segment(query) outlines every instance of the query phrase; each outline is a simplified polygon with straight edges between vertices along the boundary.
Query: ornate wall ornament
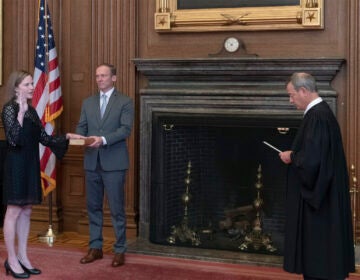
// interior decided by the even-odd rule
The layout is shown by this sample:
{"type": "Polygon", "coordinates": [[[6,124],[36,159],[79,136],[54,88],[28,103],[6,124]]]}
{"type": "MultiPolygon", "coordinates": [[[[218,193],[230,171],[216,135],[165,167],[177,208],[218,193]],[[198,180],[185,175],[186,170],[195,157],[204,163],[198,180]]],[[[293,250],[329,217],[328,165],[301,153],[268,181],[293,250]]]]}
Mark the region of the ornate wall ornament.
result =
{"type": "Polygon", "coordinates": [[[284,5],[278,4],[282,1],[273,1],[258,0],[256,6],[249,5],[245,7],[225,7],[209,8],[205,1],[197,0],[201,8],[187,9],[178,9],[178,0],[156,0],[155,25],[155,30],[159,32],[189,32],[224,31],[246,31],[269,30],[291,30],[314,29],[324,29],[324,0],[299,0],[290,5],[284,0],[284,5]],[[259,6],[263,1],[265,6],[259,6]]]}

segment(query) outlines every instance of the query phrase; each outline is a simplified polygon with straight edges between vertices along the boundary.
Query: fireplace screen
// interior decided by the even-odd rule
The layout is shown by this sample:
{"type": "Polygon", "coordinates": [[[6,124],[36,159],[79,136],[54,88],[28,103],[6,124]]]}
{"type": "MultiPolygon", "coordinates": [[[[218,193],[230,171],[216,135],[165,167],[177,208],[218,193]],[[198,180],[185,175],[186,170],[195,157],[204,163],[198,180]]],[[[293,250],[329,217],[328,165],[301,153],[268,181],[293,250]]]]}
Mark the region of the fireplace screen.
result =
{"type": "Polygon", "coordinates": [[[251,117],[219,117],[199,116],[179,114],[169,116],[159,112],[153,119],[151,187],[150,242],[172,246],[186,246],[274,254],[282,255],[283,249],[284,221],[285,217],[284,210],[286,167],[280,160],[277,152],[265,145],[264,140],[282,150],[289,149],[298,125],[299,120],[263,116],[251,117]]]}

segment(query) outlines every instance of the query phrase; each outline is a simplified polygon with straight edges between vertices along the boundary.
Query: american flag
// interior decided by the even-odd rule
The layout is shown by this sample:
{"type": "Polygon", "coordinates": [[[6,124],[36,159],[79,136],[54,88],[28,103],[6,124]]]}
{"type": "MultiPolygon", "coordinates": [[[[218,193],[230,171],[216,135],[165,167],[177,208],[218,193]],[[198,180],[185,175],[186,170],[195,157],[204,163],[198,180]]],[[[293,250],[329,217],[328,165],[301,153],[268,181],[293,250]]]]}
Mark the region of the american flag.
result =
{"type": "MultiPolygon", "coordinates": [[[[35,59],[34,82],[35,88],[32,103],[38,114],[47,133],[50,135],[54,134],[55,124],[54,120],[62,113],[63,105],[61,93],[60,78],[57,55],[49,10],[46,0],[39,0],[39,17],[38,30],[35,59]]],[[[40,144],[40,163],[43,195],[47,196],[50,192],[56,188],[56,158],[50,149],[40,144]]]]}

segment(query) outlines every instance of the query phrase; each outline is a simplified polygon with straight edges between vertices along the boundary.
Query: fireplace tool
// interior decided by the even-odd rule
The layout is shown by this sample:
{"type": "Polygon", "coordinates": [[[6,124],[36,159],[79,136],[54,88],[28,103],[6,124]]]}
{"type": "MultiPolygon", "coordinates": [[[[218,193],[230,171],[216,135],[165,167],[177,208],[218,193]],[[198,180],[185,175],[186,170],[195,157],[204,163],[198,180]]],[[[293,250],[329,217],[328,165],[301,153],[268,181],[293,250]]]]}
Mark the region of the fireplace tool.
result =
{"type": "Polygon", "coordinates": [[[192,245],[197,246],[201,244],[199,235],[193,230],[189,227],[188,216],[188,207],[191,197],[190,190],[189,192],[190,186],[190,182],[191,182],[190,178],[191,172],[191,161],[188,161],[185,182],[185,192],[182,196],[182,200],[184,204],[184,214],[183,218],[181,222],[178,226],[173,225],[171,228],[171,235],[167,238],[167,242],[171,244],[176,244],[177,239],[184,243],[184,242],[191,241],[192,245]]]}
{"type": "Polygon", "coordinates": [[[263,205],[263,200],[261,197],[261,189],[263,188],[262,179],[262,169],[260,164],[257,170],[257,180],[255,184],[256,193],[256,197],[253,202],[253,206],[256,212],[256,216],[253,222],[253,227],[251,231],[244,236],[244,242],[240,244],[239,249],[243,251],[249,251],[252,249],[256,251],[264,249],[269,252],[274,252],[278,249],[272,245],[272,240],[270,235],[263,232],[262,225],[262,221],[261,212],[263,205]]]}

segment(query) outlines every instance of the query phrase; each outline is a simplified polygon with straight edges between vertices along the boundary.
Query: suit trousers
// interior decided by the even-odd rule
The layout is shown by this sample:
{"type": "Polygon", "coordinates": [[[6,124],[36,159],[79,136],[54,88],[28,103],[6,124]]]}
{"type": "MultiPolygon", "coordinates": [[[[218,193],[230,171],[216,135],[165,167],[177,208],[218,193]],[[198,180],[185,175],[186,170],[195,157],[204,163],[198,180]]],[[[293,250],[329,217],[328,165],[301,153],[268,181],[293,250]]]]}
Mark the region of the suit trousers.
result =
{"type": "Polygon", "coordinates": [[[108,171],[104,171],[98,161],[97,167],[95,171],[85,170],[86,182],[86,192],[87,208],[89,220],[89,229],[90,233],[89,248],[101,249],[103,245],[103,236],[102,232],[103,228],[103,209],[104,193],[105,191],[110,209],[112,223],[114,230],[116,240],[113,249],[115,253],[124,253],[126,250],[126,217],[124,201],[124,187],[126,172],[128,170],[108,171]]]}

